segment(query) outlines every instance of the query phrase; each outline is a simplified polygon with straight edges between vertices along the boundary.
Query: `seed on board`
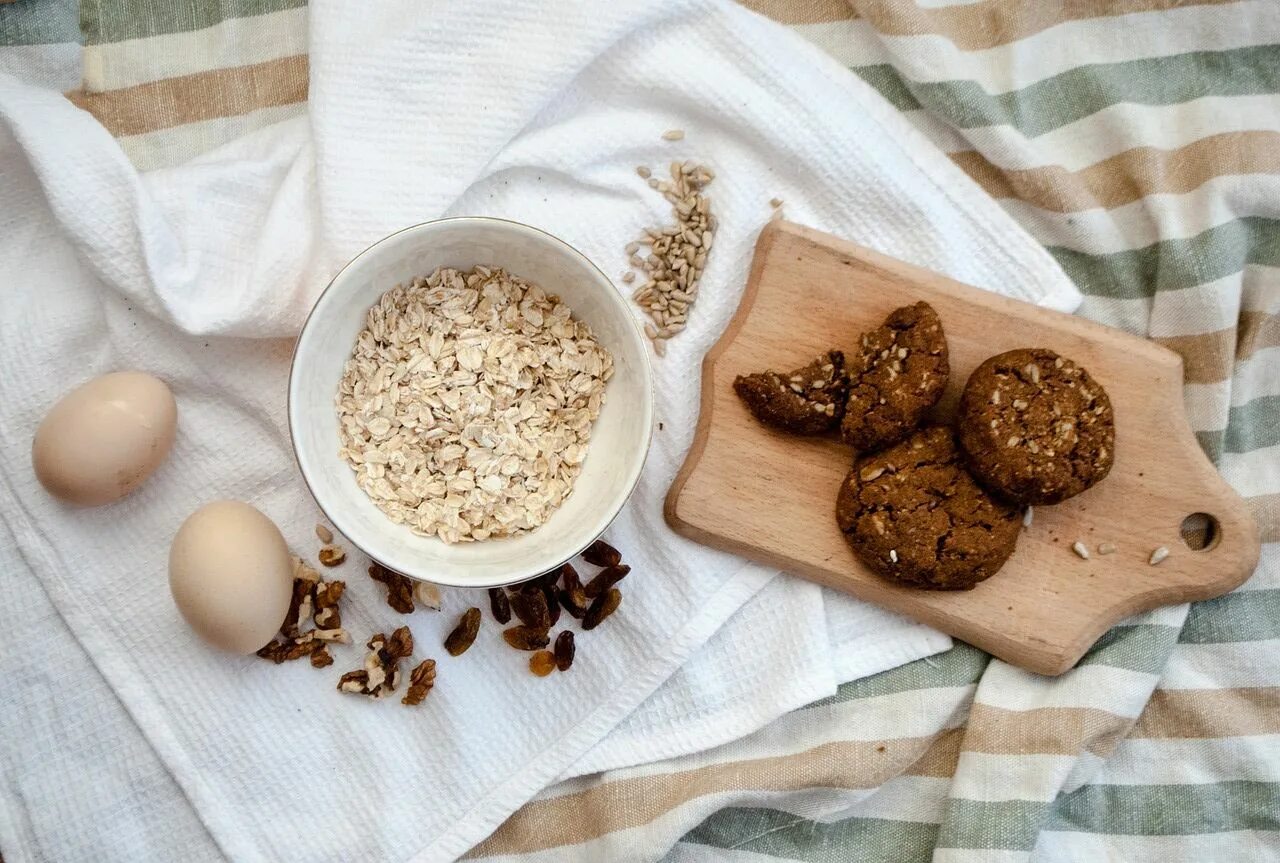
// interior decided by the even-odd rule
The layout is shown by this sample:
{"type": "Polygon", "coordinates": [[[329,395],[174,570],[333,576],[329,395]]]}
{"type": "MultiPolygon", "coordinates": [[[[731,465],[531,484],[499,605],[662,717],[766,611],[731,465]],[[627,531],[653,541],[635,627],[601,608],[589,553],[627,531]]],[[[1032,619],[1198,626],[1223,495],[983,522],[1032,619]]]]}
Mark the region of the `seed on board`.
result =
{"type": "Polygon", "coordinates": [[[1033,522],[1033,507],[1028,506],[1024,513],[1022,521],[1024,528],[1029,528],[1033,522]]]}
{"type": "Polygon", "coordinates": [[[318,556],[319,562],[326,567],[335,567],[342,563],[345,559],[345,551],[341,546],[331,544],[323,546],[319,551],[318,556]]]}
{"type": "Polygon", "coordinates": [[[682,140],[685,136],[684,130],[679,129],[672,129],[662,133],[662,138],[667,141],[677,141],[682,140]]]}
{"type": "Polygon", "coordinates": [[[505,592],[500,588],[490,588],[488,592],[492,614],[495,620],[500,624],[507,624],[511,619],[511,609],[508,597],[505,592]]]}
{"type": "Polygon", "coordinates": [[[622,281],[629,284],[634,282],[635,278],[635,273],[632,271],[627,271],[622,277],[622,281]]]}
{"type": "Polygon", "coordinates": [[[620,605],[622,598],[620,591],[615,588],[610,588],[595,599],[584,616],[582,623],[584,630],[592,630],[612,614],[620,605]]]}
{"type": "Polygon", "coordinates": [[[1072,548],[1075,553],[1081,558],[1087,561],[1090,557],[1088,549],[1083,542],[1078,540],[1073,543],[1072,548]]]}
{"type": "Polygon", "coordinates": [[[557,668],[562,672],[569,670],[575,657],[576,649],[574,632],[566,630],[559,634],[554,645],[554,654],[557,668]]]}
{"type": "Polygon", "coordinates": [[[334,535],[331,530],[324,525],[318,523],[315,527],[315,531],[316,535],[323,544],[329,544],[333,542],[334,535]]]}
{"type": "Polygon", "coordinates": [[[585,593],[587,597],[594,599],[612,587],[629,573],[631,569],[629,565],[621,564],[605,568],[592,579],[585,587],[585,593]]]}
{"type": "Polygon", "coordinates": [[[1152,553],[1149,559],[1149,565],[1155,566],[1161,563],[1168,557],[1170,553],[1168,547],[1162,546],[1155,549],[1152,553]]]}
{"type": "Polygon", "coordinates": [[[860,479],[865,482],[873,481],[884,473],[884,467],[869,466],[861,470],[859,475],[860,479]]]}
{"type": "Polygon", "coordinates": [[[775,197],[769,201],[771,207],[775,209],[782,207],[784,202],[781,198],[775,197]]]}
{"type": "Polygon", "coordinates": [[[453,656],[459,656],[470,648],[477,636],[481,620],[480,608],[470,607],[462,616],[459,622],[452,632],[448,635],[444,643],[446,650],[453,656]]]}
{"type": "Polygon", "coordinates": [[[651,170],[646,166],[641,165],[636,167],[636,172],[642,179],[649,179],[652,174],[651,170]]]}
{"type": "Polygon", "coordinates": [[[545,630],[535,629],[523,625],[519,625],[503,631],[504,640],[513,648],[526,651],[537,650],[546,647],[549,642],[548,634],[545,630]]]}
{"type": "Polygon", "coordinates": [[[529,662],[530,671],[536,676],[543,677],[547,676],[557,668],[555,655],[551,652],[546,650],[540,650],[531,656],[529,662]]]}
{"type": "Polygon", "coordinates": [[[622,555],[618,550],[602,539],[596,539],[582,554],[583,560],[592,565],[604,567],[616,566],[622,562],[622,555]]]}
{"type": "Polygon", "coordinates": [[[1103,542],[1098,545],[1097,550],[1100,555],[1106,555],[1114,553],[1118,550],[1113,543],[1107,542],[1103,542]]]}
{"type": "Polygon", "coordinates": [[[895,549],[891,549],[889,553],[889,557],[891,562],[896,563],[898,562],[898,555],[895,549]]]}

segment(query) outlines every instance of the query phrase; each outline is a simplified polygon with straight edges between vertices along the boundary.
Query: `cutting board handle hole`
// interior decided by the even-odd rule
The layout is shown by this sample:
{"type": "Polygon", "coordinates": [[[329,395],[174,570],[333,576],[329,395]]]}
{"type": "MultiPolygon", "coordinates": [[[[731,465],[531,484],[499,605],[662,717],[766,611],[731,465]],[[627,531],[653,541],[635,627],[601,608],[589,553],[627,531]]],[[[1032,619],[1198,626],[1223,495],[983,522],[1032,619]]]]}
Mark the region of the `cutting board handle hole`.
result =
{"type": "Polygon", "coordinates": [[[1194,551],[1207,551],[1213,549],[1221,539],[1221,528],[1217,519],[1208,513],[1198,512],[1187,516],[1182,522],[1180,528],[1180,534],[1185,544],[1194,551]]]}

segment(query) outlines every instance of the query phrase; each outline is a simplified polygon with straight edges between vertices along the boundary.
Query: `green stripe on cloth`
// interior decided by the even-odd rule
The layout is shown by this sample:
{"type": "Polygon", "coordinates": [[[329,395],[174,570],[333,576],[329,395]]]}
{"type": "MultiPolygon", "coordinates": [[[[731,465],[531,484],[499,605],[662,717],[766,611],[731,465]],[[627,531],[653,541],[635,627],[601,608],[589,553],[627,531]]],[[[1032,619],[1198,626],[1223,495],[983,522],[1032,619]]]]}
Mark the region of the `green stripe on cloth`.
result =
{"type": "Polygon", "coordinates": [[[1152,674],[1159,674],[1163,669],[1169,654],[1178,640],[1178,627],[1151,624],[1116,626],[1104,634],[1085,655],[1078,665],[1101,665],[1121,668],[1152,674]]]}
{"type": "Polygon", "coordinates": [[[839,860],[856,860],[860,863],[909,863],[930,860],[938,832],[937,824],[870,818],[852,818],[832,823],[821,823],[780,811],[766,808],[731,808],[718,811],[684,837],[682,841],[725,849],[730,848],[787,859],[817,863],[839,860]]]}
{"type": "Polygon", "coordinates": [[[1249,829],[1260,830],[1280,830],[1280,783],[1233,780],[1212,783],[1181,785],[1087,785],[1061,798],[1045,829],[1052,830],[1075,830],[1103,834],[1154,835],[1190,835],[1249,829]]]}
{"type": "Polygon", "coordinates": [[[1212,461],[1217,463],[1224,452],[1235,453],[1246,453],[1258,449],[1280,445],[1280,396],[1264,396],[1229,409],[1226,429],[1200,431],[1196,432],[1197,441],[1212,461]]]}
{"type": "Polygon", "coordinates": [[[909,104],[899,90],[905,90],[913,103],[959,129],[1010,125],[1031,139],[1116,104],[1174,105],[1209,96],[1237,96],[1280,92],[1280,45],[1265,45],[1218,51],[1195,52],[1106,64],[1083,65],[1020,89],[993,95],[971,80],[919,82],[906,79],[888,65],[853,67],[853,71],[877,88],[900,109],[909,104]]]}
{"type": "Polygon", "coordinates": [[[1182,643],[1203,644],[1240,642],[1280,638],[1280,588],[1232,593],[1192,605],[1178,641],[1182,643]]]}
{"type": "Polygon", "coordinates": [[[944,823],[938,837],[938,848],[1010,849],[1029,850],[1033,848],[1040,829],[1048,816],[1049,804],[1035,801],[1015,800],[994,802],[952,798],[946,802],[944,823]]]}
{"type": "Polygon", "coordinates": [[[0,46],[17,46],[68,43],[80,43],[81,37],[77,0],[19,0],[11,4],[0,4],[0,46]]]}
{"type": "Polygon", "coordinates": [[[1099,255],[1089,254],[1059,246],[1046,247],[1083,293],[1117,299],[1136,299],[1153,297],[1158,291],[1170,291],[1193,287],[1239,272],[1249,264],[1280,266],[1280,220],[1258,217],[1244,217],[1206,230],[1190,238],[1166,240],[1138,249],[1099,255]]]}
{"type": "Polygon", "coordinates": [[[875,89],[896,108],[902,111],[916,110],[922,107],[920,103],[912,94],[905,80],[888,63],[864,66],[852,67],[852,71],[875,89]]]}
{"type": "Polygon", "coordinates": [[[944,653],[922,659],[888,671],[840,685],[834,695],[809,705],[809,707],[821,707],[857,699],[886,695],[912,690],[970,685],[977,682],[990,660],[987,654],[966,644],[957,643],[952,649],[944,653]]]}
{"type": "Polygon", "coordinates": [[[215,25],[227,19],[242,18],[305,6],[307,0],[83,0],[80,12],[80,25],[85,35],[85,44],[96,45],[149,37],[169,33],[194,31],[215,25]]]}

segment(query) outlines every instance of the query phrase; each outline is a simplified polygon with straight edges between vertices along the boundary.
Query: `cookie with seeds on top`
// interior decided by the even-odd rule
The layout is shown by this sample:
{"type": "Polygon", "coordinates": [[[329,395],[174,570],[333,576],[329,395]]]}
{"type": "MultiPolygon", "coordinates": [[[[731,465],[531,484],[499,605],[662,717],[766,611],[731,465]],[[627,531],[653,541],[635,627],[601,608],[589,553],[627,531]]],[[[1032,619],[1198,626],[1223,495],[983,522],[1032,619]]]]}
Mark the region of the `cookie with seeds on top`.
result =
{"type": "Polygon", "coordinates": [[[949,375],[948,349],[941,321],[933,308],[924,301],[893,310],[880,327],[861,336],[858,354],[849,361],[849,395],[840,429],[843,440],[860,451],[872,451],[901,440],[917,428],[944,391],[949,375]]]}
{"type": "Polygon", "coordinates": [[[818,434],[836,427],[842,418],[847,388],[843,353],[833,350],[821,355],[808,365],[787,373],[768,371],[737,377],[734,383],[735,391],[755,417],[764,424],[799,434],[818,434]]]}
{"type": "Polygon", "coordinates": [[[1021,525],[1020,511],[990,496],[967,472],[950,428],[935,426],[919,430],[899,444],[860,459],[839,489],[836,506],[837,524],[861,562],[881,576],[912,587],[939,590],[967,590],[996,573],[1014,551],[1021,525]]]}
{"type": "Polygon", "coordinates": [[[1075,362],[1043,347],[1008,351],[986,360],[971,375],[962,394],[958,417],[959,442],[972,473],[988,489],[1008,501],[1020,504],[1056,504],[1082,492],[1104,479],[1113,465],[1115,449],[1114,411],[1105,389],[1075,362]]]}

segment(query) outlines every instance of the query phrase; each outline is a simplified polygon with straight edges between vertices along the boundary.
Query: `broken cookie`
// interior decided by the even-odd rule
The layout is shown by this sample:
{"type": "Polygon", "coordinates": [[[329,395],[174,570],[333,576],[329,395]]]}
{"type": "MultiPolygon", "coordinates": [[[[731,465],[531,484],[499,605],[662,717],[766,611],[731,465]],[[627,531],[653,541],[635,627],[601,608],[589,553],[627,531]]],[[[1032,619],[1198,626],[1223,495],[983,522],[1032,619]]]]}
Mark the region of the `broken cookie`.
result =
{"type": "Polygon", "coordinates": [[[841,435],[844,441],[862,452],[873,451],[901,440],[918,427],[944,391],[949,375],[948,349],[942,324],[933,308],[924,301],[894,310],[880,327],[861,336],[859,350],[848,366],[848,396],[841,425],[841,435]]]}
{"type": "Polygon", "coordinates": [[[833,350],[819,356],[811,364],[787,373],[768,371],[738,377],[734,383],[735,391],[755,417],[764,424],[799,434],[818,434],[836,427],[842,419],[847,388],[843,353],[833,350]]]}

